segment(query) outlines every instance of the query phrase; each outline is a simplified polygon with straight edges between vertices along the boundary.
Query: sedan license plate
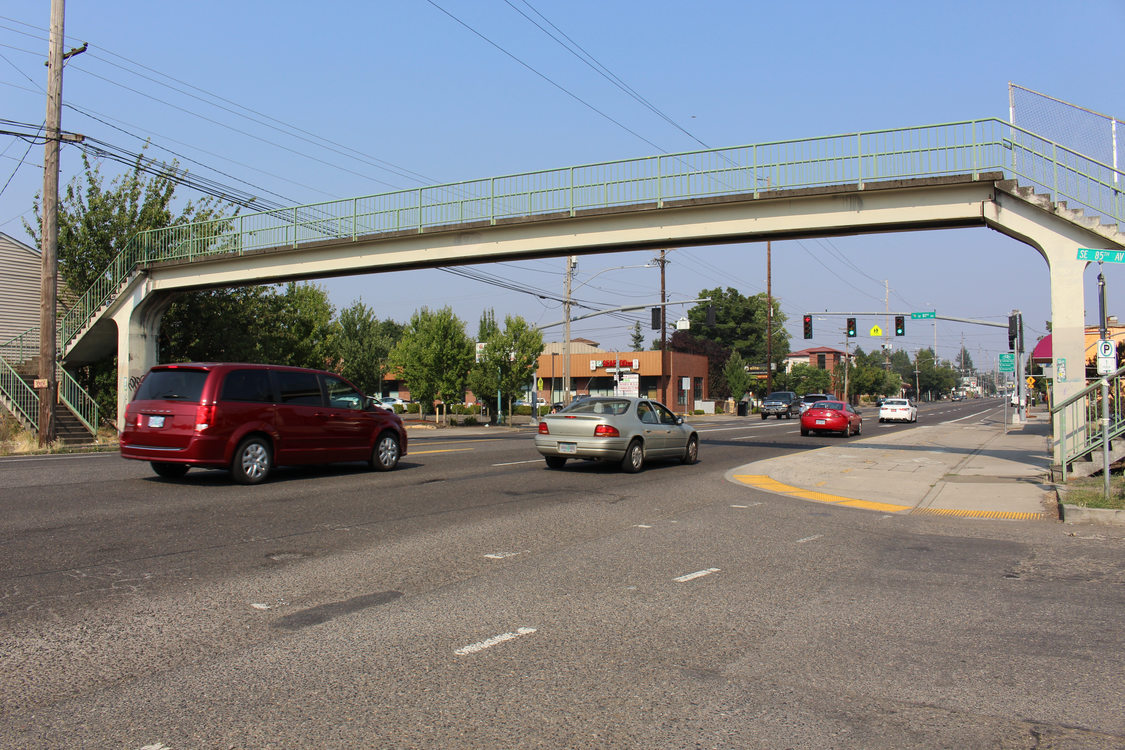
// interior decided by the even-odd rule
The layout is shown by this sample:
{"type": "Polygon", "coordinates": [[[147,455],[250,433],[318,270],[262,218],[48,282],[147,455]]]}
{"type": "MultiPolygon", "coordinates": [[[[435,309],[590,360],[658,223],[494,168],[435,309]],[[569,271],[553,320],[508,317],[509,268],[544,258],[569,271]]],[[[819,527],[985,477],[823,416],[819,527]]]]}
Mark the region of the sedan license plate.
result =
{"type": "Polygon", "coordinates": [[[558,452],[561,454],[575,454],[577,447],[576,443],[561,442],[557,444],[558,452]]]}
{"type": "Polygon", "coordinates": [[[164,426],[165,418],[164,416],[149,416],[148,421],[148,426],[152,428],[161,428],[164,426]]]}
{"type": "Polygon", "coordinates": [[[818,419],[814,422],[818,425],[824,425],[827,421],[823,419],[818,419]]]}

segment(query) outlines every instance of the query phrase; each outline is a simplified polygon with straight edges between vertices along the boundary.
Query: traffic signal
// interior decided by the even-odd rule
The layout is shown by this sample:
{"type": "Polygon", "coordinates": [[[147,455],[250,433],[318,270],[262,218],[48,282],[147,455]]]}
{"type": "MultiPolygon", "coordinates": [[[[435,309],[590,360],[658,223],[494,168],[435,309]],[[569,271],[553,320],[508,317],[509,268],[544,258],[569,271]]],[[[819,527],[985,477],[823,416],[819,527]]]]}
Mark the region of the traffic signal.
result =
{"type": "Polygon", "coordinates": [[[714,326],[716,323],[716,315],[714,305],[708,305],[706,313],[706,325],[710,326],[714,326]]]}
{"type": "Polygon", "coordinates": [[[809,339],[813,338],[813,319],[811,315],[807,314],[803,316],[803,335],[804,339],[809,339]]]}
{"type": "Polygon", "coordinates": [[[651,326],[652,330],[660,330],[661,326],[661,307],[653,307],[651,310],[651,326]]]}
{"type": "Polygon", "coordinates": [[[856,318],[847,318],[846,323],[846,337],[857,337],[857,323],[856,318]]]}
{"type": "Polygon", "coordinates": [[[1009,316],[1008,327],[1009,350],[1016,350],[1018,345],[1018,350],[1023,351],[1023,341],[1022,314],[1019,312],[1014,312],[1009,316]]]}
{"type": "Polygon", "coordinates": [[[895,336],[905,336],[905,316],[900,315],[895,317],[895,336]]]}

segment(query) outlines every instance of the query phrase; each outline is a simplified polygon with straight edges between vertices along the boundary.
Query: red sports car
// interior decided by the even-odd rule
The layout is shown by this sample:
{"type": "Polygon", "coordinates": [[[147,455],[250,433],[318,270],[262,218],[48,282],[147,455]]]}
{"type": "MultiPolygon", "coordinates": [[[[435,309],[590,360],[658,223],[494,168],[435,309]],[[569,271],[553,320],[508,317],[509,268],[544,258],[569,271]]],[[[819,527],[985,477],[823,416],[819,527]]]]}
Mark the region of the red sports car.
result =
{"type": "Polygon", "coordinates": [[[801,434],[806,436],[815,431],[828,431],[841,433],[846,437],[861,434],[862,418],[852,406],[839,401],[820,401],[815,403],[801,415],[801,434]]]}

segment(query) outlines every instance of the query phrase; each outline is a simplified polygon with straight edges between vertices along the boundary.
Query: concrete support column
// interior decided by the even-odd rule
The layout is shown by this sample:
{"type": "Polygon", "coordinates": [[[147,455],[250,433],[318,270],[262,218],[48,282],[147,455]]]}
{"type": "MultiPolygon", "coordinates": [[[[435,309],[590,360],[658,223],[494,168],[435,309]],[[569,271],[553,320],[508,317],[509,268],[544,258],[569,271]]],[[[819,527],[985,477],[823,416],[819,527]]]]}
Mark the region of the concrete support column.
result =
{"type": "Polygon", "coordinates": [[[165,293],[146,293],[145,284],[135,286],[132,293],[119,299],[111,315],[117,327],[117,419],[118,431],[122,429],[126,407],[149,368],[158,363],[159,350],[158,345],[160,320],[172,302],[174,295],[165,293]]]}

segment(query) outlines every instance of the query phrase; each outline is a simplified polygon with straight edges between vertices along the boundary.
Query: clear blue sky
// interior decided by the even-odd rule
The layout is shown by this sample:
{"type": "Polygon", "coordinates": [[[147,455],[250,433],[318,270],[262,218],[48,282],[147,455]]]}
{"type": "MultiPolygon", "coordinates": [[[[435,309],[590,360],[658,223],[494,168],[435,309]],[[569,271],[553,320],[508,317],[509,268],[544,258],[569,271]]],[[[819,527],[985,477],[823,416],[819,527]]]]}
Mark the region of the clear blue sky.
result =
{"type": "MultiPolygon", "coordinates": [[[[988,117],[1008,118],[1008,81],[1111,115],[1125,117],[1120,40],[1125,32],[1125,2],[1096,0],[1068,10],[1054,2],[945,2],[925,6],[890,2],[706,3],[509,0],[309,3],[277,2],[72,2],[66,8],[67,49],[88,41],[90,50],[67,63],[62,126],[135,152],[151,138],[150,155],[178,159],[193,172],[281,203],[303,203],[452,181],[650,154],[988,117]],[[545,19],[661,112],[667,121],[626,95],[531,23],[545,19]]],[[[1046,265],[1033,250],[989,230],[977,229],[773,243],[773,289],[788,317],[792,349],[803,348],[799,316],[808,310],[883,310],[886,279],[892,309],[935,310],[946,315],[1003,321],[1012,307],[1024,310],[1030,343],[1043,333],[1050,313],[1046,265]]],[[[483,308],[543,323],[561,319],[560,305],[436,271],[416,271],[322,281],[338,309],[360,298],[381,317],[406,321],[416,307],[451,305],[473,335],[483,308]]],[[[37,125],[43,122],[49,2],[11,4],[0,13],[0,118],[37,125]]],[[[673,298],[693,299],[702,288],[733,286],[746,295],[765,290],[765,246],[758,244],[676,250],[669,254],[668,285],[673,298]]],[[[42,146],[0,135],[0,231],[29,242],[21,226],[42,183],[42,146]]],[[[582,296],[609,307],[657,299],[660,285],[655,268],[604,272],[582,289],[582,296]]],[[[1007,344],[1004,330],[942,323],[936,328],[939,357],[953,358],[963,342],[978,366],[987,367],[1007,344]]],[[[561,294],[564,262],[562,258],[479,268],[490,273],[561,294]]],[[[631,323],[608,316],[575,326],[574,334],[627,349],[631,323]]],[[[583,257],[576,284],[604,269],[649,262],[651,252],[583,257]]],[[[933,326],[914,322],[895,344],[911,352],[934,344],[933,326]]],[[[1125,267],[1107,267],[1111,314],[1124,315],[1125,267]]],[[[842,320],[817,320],[814,345],[843,346],[842,320]]],[[[63,183],[79,173],[78,154],[68,146],[63,159],[63,183]]],[[[1087,321],[1094,321],[1094,268],[1088,272],[1087,321]]],[[[869,350],[878,343],[861,335],[858,344],[869,350]]],[[[861,332],[883,320],[860,320],[861,332]]]]}

